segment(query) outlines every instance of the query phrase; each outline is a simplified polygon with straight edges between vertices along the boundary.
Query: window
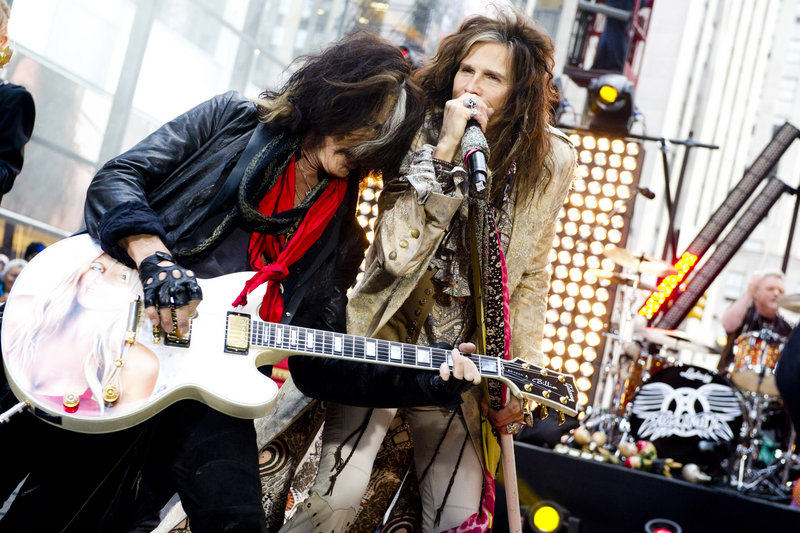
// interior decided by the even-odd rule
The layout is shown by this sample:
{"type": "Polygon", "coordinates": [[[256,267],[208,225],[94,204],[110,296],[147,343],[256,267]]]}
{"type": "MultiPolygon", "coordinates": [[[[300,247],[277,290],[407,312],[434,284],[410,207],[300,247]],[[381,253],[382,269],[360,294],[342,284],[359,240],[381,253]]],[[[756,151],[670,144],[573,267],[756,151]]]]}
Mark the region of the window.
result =
{"type": "Polygon", "coordinates": [[[785,59],[786,63],[793,64],[800,64],[800,39],[792,39],[787,43],[785,59]]]}
{"type": "Polygon", "coordinates": [[[780,80],[778,90],[778,100],[784,102],[791,102],[795,101],[798,79],[793,77],[785,77],[780,80]]]}

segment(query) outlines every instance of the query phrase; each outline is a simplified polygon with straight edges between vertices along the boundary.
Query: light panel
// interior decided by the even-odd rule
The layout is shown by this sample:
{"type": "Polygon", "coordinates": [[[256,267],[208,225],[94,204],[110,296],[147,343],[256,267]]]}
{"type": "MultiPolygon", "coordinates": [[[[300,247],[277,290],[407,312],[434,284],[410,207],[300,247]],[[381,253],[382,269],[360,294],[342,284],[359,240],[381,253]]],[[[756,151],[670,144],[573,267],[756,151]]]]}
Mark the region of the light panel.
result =
{"type": "Polygon", "coordinates": [[[618,270],[615,264],[603,255],[606,244],[623,246],[627,236],[627,217],[643,154],[638,144],[627,140],[574,133],[570,137],[578,153],[578,163],[572,188],[560,212],[550,256],[552,271],[543,346],[548,367],[574,375],[579,389],[579,404],[586,405],[591,396],[602,354],[605,349],[605,332],[609,327],[616,287],[588,272],[592,269],[618,270]]]}

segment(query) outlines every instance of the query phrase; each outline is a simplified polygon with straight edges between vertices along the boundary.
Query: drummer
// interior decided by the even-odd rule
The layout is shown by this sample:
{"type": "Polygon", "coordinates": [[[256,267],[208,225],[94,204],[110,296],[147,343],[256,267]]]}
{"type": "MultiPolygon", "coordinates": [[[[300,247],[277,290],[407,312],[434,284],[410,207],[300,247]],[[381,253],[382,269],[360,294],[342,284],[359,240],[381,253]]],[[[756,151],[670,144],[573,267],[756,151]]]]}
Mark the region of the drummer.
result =
{"type": "Polygon", "coordinates": [[[733,347],[741,334],[754,331],[768,330],[775,334],[785,338],[792,332],[792,326],[778,314],[778,299],[784,295],[784,274],[779,271],[769,271],[759,274],[754,274],[749,280],[747,290],[725,310],[722,316],[721,323],[728,335],[727,345],[720,359],[718,371],[725,372],[733,361],[733,347]]]}

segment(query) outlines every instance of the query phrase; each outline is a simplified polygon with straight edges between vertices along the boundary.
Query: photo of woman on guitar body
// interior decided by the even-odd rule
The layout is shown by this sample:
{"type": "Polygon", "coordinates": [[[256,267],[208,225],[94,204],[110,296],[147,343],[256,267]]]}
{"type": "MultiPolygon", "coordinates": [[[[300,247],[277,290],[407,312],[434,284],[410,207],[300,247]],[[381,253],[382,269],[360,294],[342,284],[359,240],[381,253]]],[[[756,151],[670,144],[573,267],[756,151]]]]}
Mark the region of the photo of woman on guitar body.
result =
{"type": "Polygon", "coordinates": [[[4,315],[4,331],[9,333],[4,339],[6,369],[18,386],[40,404],[52,409],[92,417],[103,415],[110,408],[114,414],[130,410],[148,399],[154,391],[159,372],[159,360],[154,352],[139,342],[125,344],[129,303],[135,295],[141,293],[140,282],[135,271],[103,253],[99,256],[92,250],[87,250],[88,260],[82,258],[78,267],[59,270],[52,267],[70,259],[58,256],[73,250],[56,246],[46,254],[47,258],[28,265],[18,281],[4,315]]]}

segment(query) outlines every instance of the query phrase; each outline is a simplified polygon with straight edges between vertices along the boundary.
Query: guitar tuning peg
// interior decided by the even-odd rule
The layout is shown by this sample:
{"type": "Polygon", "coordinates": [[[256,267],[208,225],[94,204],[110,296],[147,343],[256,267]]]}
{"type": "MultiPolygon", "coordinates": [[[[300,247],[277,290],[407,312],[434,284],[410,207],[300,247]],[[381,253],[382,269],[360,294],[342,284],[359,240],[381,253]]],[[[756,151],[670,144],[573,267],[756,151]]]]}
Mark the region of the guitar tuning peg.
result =
{"type": "Polygon", "coordinates": [[[522,400],[522,411],[524,414],[528,414],[532,411],[535,406],[533,401],[527,398],[522,400]]]}
{"type": "Polygon", "coordinates": [[[559,375],[558,378],[557,378],[560,383],[565,383],[566,379],[564,375],[559,375]]]}
{"type": "Polygon", "coordinates": [[[542,420],[546,419],[549,415],[549,413],[547,407],[543,405],[540,405],[540,409],[539,416],[541,420],[542,420]]]}
{"type": "Polygon", "coordinates": [[[559,411],[557,411],[558,422],[558,426],[560,426],[564,424],[565,422],[565,416],[563,412],[559,411]]]}

